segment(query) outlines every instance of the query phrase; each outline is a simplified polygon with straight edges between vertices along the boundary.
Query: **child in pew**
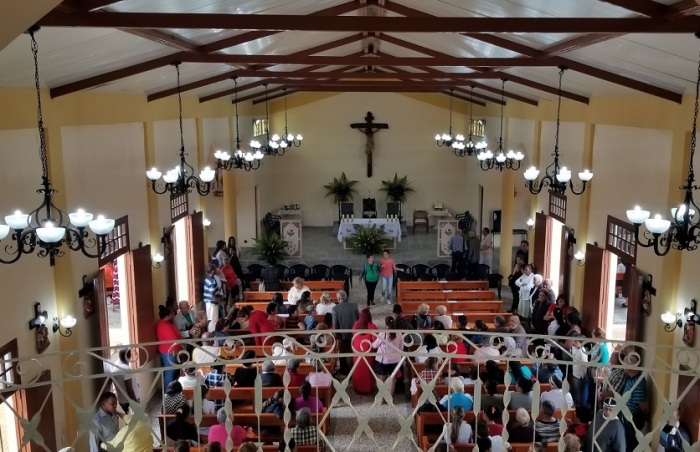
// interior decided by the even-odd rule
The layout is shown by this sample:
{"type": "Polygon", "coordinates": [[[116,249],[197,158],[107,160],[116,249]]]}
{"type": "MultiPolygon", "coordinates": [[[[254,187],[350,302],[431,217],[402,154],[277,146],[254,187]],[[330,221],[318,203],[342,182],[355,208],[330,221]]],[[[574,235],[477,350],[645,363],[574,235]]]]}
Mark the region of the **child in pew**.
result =
{"type": "MultiPolygon", "coordinates": [[[[208,415],[215,414],[216,410],[216,405],[214,401],[208,399],[209,388],[204,384],[200,385],[199,389],[201,393],[202,404],[201,406],[202,414],[208,415]]],[[[190,405],[194,408],[194,399],[190,401],[190,405]]]]}

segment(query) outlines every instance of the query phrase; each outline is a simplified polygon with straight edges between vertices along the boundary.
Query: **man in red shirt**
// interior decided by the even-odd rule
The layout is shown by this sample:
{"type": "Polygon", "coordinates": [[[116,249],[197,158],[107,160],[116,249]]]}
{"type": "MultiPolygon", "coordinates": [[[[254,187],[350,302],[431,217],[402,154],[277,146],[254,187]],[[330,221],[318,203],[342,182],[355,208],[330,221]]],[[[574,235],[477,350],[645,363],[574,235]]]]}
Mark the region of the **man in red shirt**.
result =
{"type": "Polygon", "coordinates": [[[179,330],[174,324],[175,312],[165,306],[159,305],[159,315],[160,319],[156,324],[156,336],[158,341],[161,342],[158,346],[158,351],[162,361],[162,365],[165,369],[163,371],[163,387],[167,388],[170,383],[178,378],[178,370],[169,368],[176,363],[176,354],[181,350],[182,346],[176,342],[181,339],[179,330]]]}
{"type": "MultiPolygon", "coordinates": [[[[268,315],[260,311],[254,310],[251,308],[242,308],[245,309],[247,314],[248,324],[251,334],[270,333],[274,332],[274,327],[268,319],[268,315]]],[[[263,345],[265,335],[255,336],[255,345],[263,345]]]]}

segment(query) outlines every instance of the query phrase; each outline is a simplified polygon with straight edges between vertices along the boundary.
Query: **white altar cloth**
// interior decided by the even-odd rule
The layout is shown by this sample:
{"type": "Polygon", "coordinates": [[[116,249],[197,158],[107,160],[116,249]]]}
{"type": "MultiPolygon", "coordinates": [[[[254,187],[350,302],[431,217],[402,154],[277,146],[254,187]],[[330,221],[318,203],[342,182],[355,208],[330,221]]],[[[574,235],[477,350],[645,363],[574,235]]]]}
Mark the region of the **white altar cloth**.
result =
{"type": "Polygon", "coordinates": [[[401,224],[397,221],[388,221],[387,219],[379,218],[374,218],[372,219],[356,219],[346,222],[341,222],[338,231],[337,238],[339,242],[343,242],[344,239],[355,232],[355,225],[361,225],[365,227],[370,227],[374,226],[378,228],[384,225],[384,231],[389,237],[394,238],[399,242],[401,241],[401,224]]]}

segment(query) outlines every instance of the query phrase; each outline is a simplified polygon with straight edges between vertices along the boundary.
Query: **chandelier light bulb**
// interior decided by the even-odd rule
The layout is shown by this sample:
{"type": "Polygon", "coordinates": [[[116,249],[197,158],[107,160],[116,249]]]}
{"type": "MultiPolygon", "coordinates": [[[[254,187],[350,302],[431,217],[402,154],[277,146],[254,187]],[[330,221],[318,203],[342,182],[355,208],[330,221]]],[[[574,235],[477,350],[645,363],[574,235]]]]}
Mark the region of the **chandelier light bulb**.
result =
{"type": "Polygon", "coordinates": [[[673,219],[674,217],[675,222],[680,224],[685,221],[685,215],[688,210],[689,213],[689,219],[692,219],[695,214],[695,210],[691,208],[689,210],[685,203],[681,203],[677,208],[671,208],[671,215],[673,219]]]}
{"type": "Polygon", "coordinates": [[[52,222],[49,221],[44,224],[44,227],[38,228],[36,230],[38,238],[42,241],[46,243],[56,243],[62,240],[65,234],[65,228],[59,227],[55,227],[52,222]]]}
{"type": "Polygon", "coordinates": [[[176,182],[178,178],[178,175],[176,171],[172,170],[163,175],[163,180],[168,184],[172,184],[176,182]]]}
{"type": "Polygon", "coordinates": [[[10,229],[10,226],[2,224],[0,224],[0,240],[4,239],[9,233],[10,229]]]}
{"type": "Polygon", "coordinates": [[[162,254],[158,253],[152,256],[152,258],[153,262],[157,264],[162,262],[164,261],[164,257],[162,254]]]}
{"type": "Polygon", "coordinates": [[[535,225],[535,220],[531,218],[529,218],[526,223],[527,225],[527,226],[531,227],[535,225]]]}
{"type": "Polygon", "coordinates": [[[9,215],[5,217],[5,221],[8,226],[13,229],[17,230],[21,230],[28,226],[29,216],[25,214],[23,214],[18,210],[16,210],[13,215],[9,215]]]}
{"type": "Polygon", "coordinates": [[[61,326],[62,326],[66,329],[71,329],[75,326],[77,322],[76,318],[70,315],[67,315],[61,319],[60,322],[61,326]]]}
{"type": "Polygon", "coordinates": [[[255,160],[254,154],[247,152],[246,154],[245,152],[244,159],[249,162],[255,160]]]}
{"type": "Polygon", "coordinates": [[[203,218],[202,224],[203,226],[208,228],[211,224],[211,220],[210,220],[207,218],[203,218]]]}
{"type": "Polygon", "coordinates": [[[162,174],[161,172],[156,169],[158,168],[153,167],[152,169],[147,171],[146,174],[149,180],[155,181],[159,179],[160,178],[162,174]]]}
{"type": "Polygon", "coordinates": [[[456,140],[460,141],[464,141],[465,137],[463,135],[459,134],[457,134],[455,138],[456,140]]]}
{"type": "Polygon", "coordinates": [[[496,161],[500,163],[504,163],[506,160],[506,155],[501,152],[496,156],[496,161]]]}
{"type": "Polygon", "coordinates": [[[475,147],[479,150],[484,149],[487,147],[487,144],[485,140],[483,140],[481,141],[476,143],[475,147]]]}
{"type": "Polygon", "coordinates": [[[628,219],[631,223],[639,225],[645,222],[650,216],[650,211],[642,210],[640,206],[636,205],[633,210],[627,210],[626,213],[628,219]]]}
{"type": "Polygon", "coordinates": [[[568,167],[561,167],[561,168],[559,172],[556,176],[557,180],[562,183],[564,183],[568,182],[571,178],[571,171],[566,168],[568,167]]]}
{"type": "Polygon", "coordinates": [[[515,152],[511,150],[508,150],[506,154],[506,157],[509,159],[515,159],[515,152]]]}
{"type": "Polygon", "coordinates": [[[296,137],[297,140],[299,141],[303,141],[304,138],[303,137],[301,134],[298,134],[296,137]]]}
{"type": "Polygon", "coordinates": [[[584,169],[584,171],[578,173],[579,179],[584,182],[587,182],[591,180],[593,176],[593,173],[587,169],[584,169]]]}
{"type": "Polygon", "coordinates": [[[89,225],[90,230],[97,235],[106,235],[114,228],[115,220],[111,219],[107,219],[102,215],[98,215],[97,219],[90,222],[89,225]]]}
{"type": "Polygon", "coordinates": [[[524,176],[527,181],[533,181],[537,178],[539,174],[539,170],[536,167],[532,166],[524,172],[524,176]]]}
{"type": "Polygon", "coordinates": [[[264,155],[261,151],[257,150],[253,155],[256,160],[262,160],[264,156],[264,155]]]}
{"type": "Polygon", "coordinates": [[[82,228],[87,227],[90,222],[93,218],[92,214],[84,211],[83,209],[79,209],[74,213],[69,214],[70,221],[75,227],[82,228]]]}
{"type": "Polygon", "coordinates": [[[286,138],[286,139],[288,142],[292,142],[294,140],[294,136],[292,134],[288,134],[286,138]]]}
{"type": "Polygon", "coordinates": [[[283,149],[288,147],[288,145],[287,141],[281,141],[279,144],[280,148],[284,148],[283,149]]]}
{"type": "Polygon", "coordinates": [[[644,223],[647,229],[653,234],[662,234],[666,232],[670,228],[671,222],[662,218],[660,214],[656,214],[653,218],[647,219],[644,223]]]}
{"type": "Polygon", "coordinates": [[[280,136],[277,134],[273,134],[271,138],[272,141],[278,141],[280,140],[280,136]]]}
{"type": "Polygon", "coordinates": [[[202,181],[206,183],[210,182],[214,180],[216,174],[214,170],[207,166],[201,171],[199,176],[202,181]]]}
{"type": "Polygon", "coordinates": [[[585,255],[583,252],[579,251],[574,254],[574,258],[579,261],[581,261],[584,259],[585,255]]]}
{"type": "Polygon", "coordinates": [[[524,158],[524,154],[521,152],[519,151],[515,153],[515,160],[518,161],[522,161],[524,158]]]}

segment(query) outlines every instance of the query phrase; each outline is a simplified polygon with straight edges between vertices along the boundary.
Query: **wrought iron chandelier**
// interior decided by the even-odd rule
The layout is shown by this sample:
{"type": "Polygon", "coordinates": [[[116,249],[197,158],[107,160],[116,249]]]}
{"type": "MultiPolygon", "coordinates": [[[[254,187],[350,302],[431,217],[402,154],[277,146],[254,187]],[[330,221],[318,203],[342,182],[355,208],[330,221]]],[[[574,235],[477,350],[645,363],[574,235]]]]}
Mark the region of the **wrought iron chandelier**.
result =
{"type": "Polygon", "coordinates": [[[488,146],[485,140],[483,140],[474,142],[474,138],[472,133],[473,121],[473,94],[474,86],[471,86],[470,99],[470,105],[468,129],[468,138],[463,147],[454,149],[455,155],[461,157],[476,155],[488,146]]]}
{"type": "Polygon", "coordinates": [[[256,152],[260,152],[265,155],[272,156],[281,156],[285,154],[287,147],[281,147],[279,141],[279,135],[270,136],[269,127],[268,93],[267,84],[264,85],[265,91],[265,109],[266,113],[265,134],[266,143],[264,145],[257,140],[251,140],[250,145],[256,152]]]}
{"type": "Polygon", "coordinates": [[[453,89],[450,89],[449,125],[448,133],[438,134],[435,136],[436,144],[440,147],[451,147],[457,155],[465,150],[464,136],[460,134],[453,136],[452,127],[452,115],[453,89]]]}
{"type": "Polygon", "coordinates": [[[500,136],[498,142],[498,147],[495,153],[489,150],[481,151],[476,155],[482,170],[487,171],[493,169],[497,169],[502,172],[505,169],[518,170],[524,157],[521,151],[515,152],[511,149],[504,153],[503,146],[503,133],[504,111],[505,99],[504,92],[506,79],[502,79],[501,106],[500,129],[500,136]]]}
{"type": "MultiPolygon", "coordinates": [[[[698,111],[698,98],[700,94],[700,56],[699,56],[693,121],[691,135],[689,171],[686,181],[679,188],[685,192],[683,202],[670,209],[670,220],[662,218],[661,214],[656,214],[654,218],[650,218],[650,212],[642,209],[638,206],[626,212],[628,220],[634,225],[636,243],[643,247],[653,247],[655,253],[659,256],[665,256],[672,249],[694,251],[700,243],[700,222],[696,215],[700,208],[693,198],[693,192],[699,188],[695,183],[694,168],[693,162],[697,142],[696,138],[698,111]],[[643,223],[647,230],[640,234],[640,227],[643,223]]],[[[695,35],[700,37],[700,33],[695,35]]]]}
{"type": "Polygon", "coordinates": [[[38,45],[33,35],[40,29],[35,26],[28,31],[30,37],[35,69],[34,78],[37,97],[38,127],[40,146],[40,157],[42,168],[42,185],[36,192],[43,197],[42,204],[28,214],[23,214],[19,211],[5,217],[6,225],[0,225],[0,240],[4,239],[12,231],[11,239],[14,243],[7,243],[4,248],[10,259],[0,258],[0,262],[7,264],[15,263],[24,254],[31,254],[38,248],[38,257],[49,257],[50,265],[55,265],[55,258],[65,255],[64,243],[71,251],[80,251],[87,257],[96,258],[105,252],[106,244],[106,236],[113,228],[115,223],[114,219],[106,219],[101,215],[94,219],[92,214],[80,209],[73,213],[68,214],[53,203],[52,196],[59,192],[53,188],[49,179],[48,170],[46,141],[42,110],[38,63],[38,45]],[[96,236],[91,237],[87,228],[96,236]]]}
{"type": "Polygon", "coordinates": [[[285,123],[284,128],[284,132],[281,137],[275,133],[272,137],[272,140],[278,142],[280,147],[284,153],[284,149],[292,147],[300,147],[304,138],[301,134],[297,134],[296,137],[288,132],[287,121],[287,88],[283,89],[284,95],[284,121],[285,123]]]}
{"type": "Polygon", "coordinates": [[[181,95],[179,62],[172,63],[176,70],[177,76],[180,139],[181,145],[179,153],[180,161],[178,165],[164,174],[155,167],[145,173],[151,182],[151,188],[157,194],[164,194],[168,192],[173,196],[189,193],[195,190],[201,195],[205,196],[209,194],[212,188],[212,182],[216,175],[215,171],[206,166],[200,173],[198,179],[194,174],[195,172],[193,167],[187,163],[184,143],[182,109],[182,99],[181,95]],[[156,184],[162,175],[164,184],[156,184]]]}
{"type": "Polygon", "coordinates": [[[258,169],[264,156],[258,149],[255,153],[248,151],[242,151],[240,147],[240,133],[237,94],[237,77],[233,77],[235,90],[234,88],[235,121],[236,129],[236,147],[232,155],[225,151],[218,150],[213,154],[217,161],[217,170],[243,169],[247,171],[258,169]]]}
{"type": "Polygon", "coordinates": [[[578,190],[571,179],[571,171],[564,166],[560,166],[559,161],[560,154],[558,144],[559,146],[560,119],[562,92],[562,80],[564,72],[566,68],[562,66],[559,73],[558,106],[555,139],[555,145],[553,154],[554,160],[545,170],[545,176],[539,181],[536,180],[539,174],[539,170],[532,166],[524,172],[524,176],[527,181],[527,186],[532,194],[539,194],[544,187],[549,187],[550,191],[561,195],[565,194],[567,187],[576,195],[580,195],[585,191],[587,184],[593,177],[593,173],[586,169],[582,172],[577,173],[582,183],[578,190]]]}

